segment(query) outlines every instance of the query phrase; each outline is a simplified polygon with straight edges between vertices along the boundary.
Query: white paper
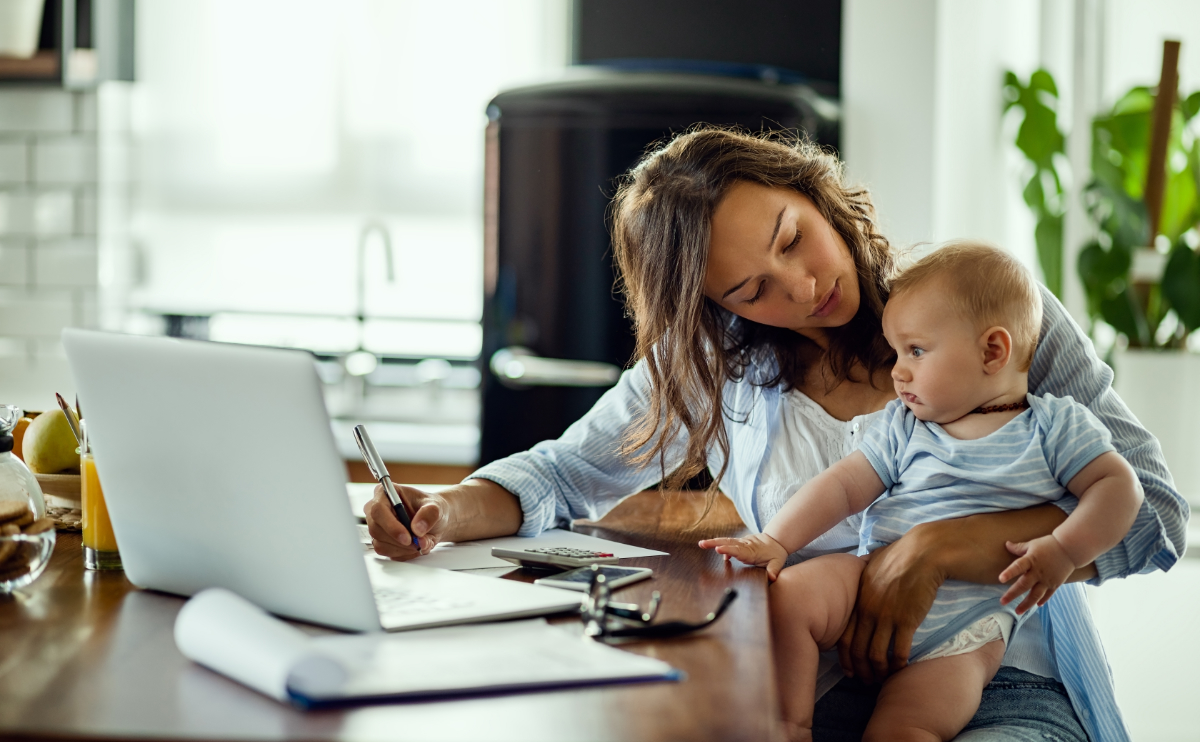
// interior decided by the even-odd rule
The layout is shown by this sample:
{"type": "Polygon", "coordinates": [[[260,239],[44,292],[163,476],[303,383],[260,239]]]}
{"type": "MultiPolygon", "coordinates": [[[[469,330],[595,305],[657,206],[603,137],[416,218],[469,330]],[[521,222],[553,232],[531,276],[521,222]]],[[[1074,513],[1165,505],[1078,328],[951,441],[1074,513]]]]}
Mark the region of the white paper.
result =
{"type": "Polygon", "coordinates": [[[310,686],[301,671],[292,675],[291,689],[313,700],[344,697],[419,696],[439,696],[488,690],[514,689],[638,679],[658,679],[675,675],[671,667],[662,661],[618,650],[546,623],[543,618],[494,624],[449,627],[387,635],[327,636],[313,639],[314,647],[342,667],[350,668],[340,688],[319,672],[317,683],[310,686]]]}
{"type": "Polygon", "coordinates": [[[308,637],[297,629],[275,618],[248,601],[225,589],[211,588],[196,594],[182,608],[175,622],[174,635],[177,647],[184,656],[278,700],[287,700],[286,682],[290,669],[311,652],[308,637]]]}
{"type": "Polygon", "coordinates": [[[506,537],[469,542],[438,544],[430,554],[412,559],[410,563],[424,566],[454,570],[462,570],[514,566],[511,562],[491,556],[491,548],[496,547],[517,550],[564,547],[611,553],[620,558],[664,556],[668,553],[611,541],[560,529],[553,529],[532,537],[506,537]]]}
{"type": "Polygon", "coordinates": [[[548,625],[544,619],[439,628],[391,634],[329,635],[312,638],[227,590],[216,588],[200,592],[186,603],[175,622],[175,644],[186,657],[280,701],[307,702],[376,697],[428,697],[497,690],[514,690],[631,680],[671,679],[679,674],[664,662],[615,649],[582,637],[579,632],[548,625]]]}

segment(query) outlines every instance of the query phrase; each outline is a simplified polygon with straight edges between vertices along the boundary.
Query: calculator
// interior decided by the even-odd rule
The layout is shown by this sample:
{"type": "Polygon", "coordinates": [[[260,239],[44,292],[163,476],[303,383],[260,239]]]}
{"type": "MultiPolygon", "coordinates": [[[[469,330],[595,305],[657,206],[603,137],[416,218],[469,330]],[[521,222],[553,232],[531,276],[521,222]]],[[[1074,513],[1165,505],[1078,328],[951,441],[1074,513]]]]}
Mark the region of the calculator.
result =
{"type": "Polygon", "coordinates": [[[522,550],[493,547],[491,552],[492,556],[507,560],[528,568],[558,571],[597,564],[618,564],[618,558],[611,553],[563,547],[535,548],[522,550]]]}

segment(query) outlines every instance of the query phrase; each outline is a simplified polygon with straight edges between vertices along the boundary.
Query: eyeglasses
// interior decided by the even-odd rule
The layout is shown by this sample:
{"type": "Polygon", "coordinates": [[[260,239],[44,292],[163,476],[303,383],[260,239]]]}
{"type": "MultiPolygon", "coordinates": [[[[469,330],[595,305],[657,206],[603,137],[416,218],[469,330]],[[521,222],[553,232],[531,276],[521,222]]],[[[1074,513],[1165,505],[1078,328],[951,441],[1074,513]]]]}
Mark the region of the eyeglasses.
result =
{"type": "Polygon", "coordinates": [[[652,624],[662,601],[659,591],[653,591],[650,603],[644,611],[636,604],[619,603],[611,600],[611,590],[604,575],[594,566],[588,593],[580,609],[581,617],[585,625],[585,635],[600,641],[618,640],[632,638],[666,638],[680,636],[706,627],[718,620],[738,595],[734,588],[726,588],[716,609],[699,622],[674,621],[652,624]]]}

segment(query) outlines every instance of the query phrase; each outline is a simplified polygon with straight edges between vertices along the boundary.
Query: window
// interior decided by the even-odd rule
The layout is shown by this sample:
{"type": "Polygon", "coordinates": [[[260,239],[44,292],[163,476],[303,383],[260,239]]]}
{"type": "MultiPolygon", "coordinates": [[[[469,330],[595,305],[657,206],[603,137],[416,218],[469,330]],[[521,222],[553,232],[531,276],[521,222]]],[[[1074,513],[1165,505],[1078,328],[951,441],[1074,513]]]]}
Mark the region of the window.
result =
{"type": "Polygon", "coordinates": [[[482,292],[482,169],[486,102],[500,89],[553,74],[567,64],[568,4],[557,0],[519,0],[440,3],[387,0],[205,0],[186,3],[147,3],[139,7],[138,76],[133,105],[135,162],[131,260],[123,261],[124,280],[106,280],[106,305],[124,308],[113,324],[137,332],[161,327],[161,315],[206,315],[211,339],[299,347],[332,354],[364,347],[381,355],[470,359],[479,353],[482,292]],[[357,323],[357,263],[363,244],[365,324],[357,323]],[[384,251],[389,242],[394,252],[394,281],[388,282],[384,251]]]}

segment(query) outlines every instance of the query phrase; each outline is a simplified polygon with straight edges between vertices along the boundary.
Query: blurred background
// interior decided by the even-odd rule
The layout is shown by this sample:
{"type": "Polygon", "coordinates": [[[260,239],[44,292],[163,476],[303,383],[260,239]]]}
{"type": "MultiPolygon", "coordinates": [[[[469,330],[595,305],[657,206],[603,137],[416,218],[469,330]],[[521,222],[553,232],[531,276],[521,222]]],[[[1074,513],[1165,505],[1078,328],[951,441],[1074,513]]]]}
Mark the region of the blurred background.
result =
{"type": "MultiPolygon", "coordinates": [[[[1162,440],[1184,495],[1200,503],[1199,410],[1191,309],[1164,261],[1188,261],[1198,246],[1195,173],[1200,172],[1192,92],[1200,89],[1200,5],[1190,0],[605,0],[341,0],[191,0],[185,2],[30,0],[39,10],[34,47],[0,57],[0,402],[45,410],[54,392],[75,393],[58,335],[68,325],[304,349],[314,353],[347,461],[358,459],[347,431],[364,420],[398,480],[454,483],[481,463],[557,434],[596,400],[630,358],[629,327],[613,294],[604,209],[613,181],[650,143],[699,121],[799,130],[840,152],[851,178],[871,188],[887,236],[918,252],[941,240],[971,236],[1004,245],[1051,285],[1118,372],[1118,389],[1162,440]],[[1166,157],[1167,205],[1175,226],[1124,237],[1106,226],[1104,211],[1134,204],[1129,223],[1141,224],[1145,158],[1109,141],[1120,116],[1134,116],[1146,135],[1167,39],[1180,41],[1176,119],[1166,157]],[[1083,253],[1125,262],[1111,275],[1078,270],[1083,253]],[[1109,193],[1105,161],[1129,176],[1126,190],[1109,193]],[[1111,308],[1125,295],[1145,300],[1127,316],[1111,308]],[[1044,146],[1020,134],[1036,118],[1044,146]]],[[[1200,573],[1187,558],[1174,570],[1091,591],[1135,739],[1195,739],[1200,713],[1190,702],[1190,667],[1200,666],[1200,646],[1187,628],[1200,610],[1200,573]]]]}

